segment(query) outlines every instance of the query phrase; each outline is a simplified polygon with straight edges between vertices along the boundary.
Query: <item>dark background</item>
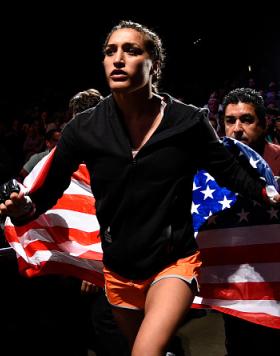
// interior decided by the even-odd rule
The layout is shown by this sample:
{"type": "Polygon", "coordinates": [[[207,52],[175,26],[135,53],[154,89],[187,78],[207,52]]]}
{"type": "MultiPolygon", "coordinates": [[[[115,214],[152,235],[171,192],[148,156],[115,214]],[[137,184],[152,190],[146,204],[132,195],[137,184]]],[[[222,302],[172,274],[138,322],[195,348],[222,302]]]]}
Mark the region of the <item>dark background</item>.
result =
{"type": "Polygon", "coordinates": [[[44,2],[29,8],[25,4],[3,11],[1,28],[2,46],[2,76],[0,104],[7,115],[12,111],[18,110],[29,105],[38,105],[42,107],[65,107],[70,97],[78,91],[93,87],[97,88],[105,95],[109,93],[104,78],[102,64],[102,44],[108,32],[120,19],[130,19],[144,24],[154,29],[161,37],[167,51],[166,67],[162,78],[161,89],[175,96],[184,97],[186,102],[202,105],[206,102],[211,91],[235,79],[255,77],[260,87],[266,87],[270,80],[280,80],[280,21],[276,10],[257,8],[255,4],[247,10],[237,3],[224,3],[208,6],[203,3],[189,6],[188,2],[182,2],[178,5],[171,1],[168,6],[154,3],[146,2],[131,2],[129,6],[121,2],[114,5],[104,2],[98,5],[85,2],[70,3],[62,10],[61,5],[59,9],[44,2]],[[252,67],[252,72],[248,72],[248,65],[252,67]]]}

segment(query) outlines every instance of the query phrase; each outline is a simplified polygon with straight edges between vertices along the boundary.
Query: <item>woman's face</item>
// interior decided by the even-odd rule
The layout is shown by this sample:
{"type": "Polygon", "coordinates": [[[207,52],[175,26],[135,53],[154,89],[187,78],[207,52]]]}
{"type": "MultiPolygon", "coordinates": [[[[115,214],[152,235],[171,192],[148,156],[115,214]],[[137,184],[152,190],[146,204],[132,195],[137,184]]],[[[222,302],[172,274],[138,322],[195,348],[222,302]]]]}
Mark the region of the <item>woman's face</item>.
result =
{"type": "Polygon", "coordinates": [[[153,69],[153,63],[151,58],[145,47],[144,35],[136,30],[129,28],[123,28],[113,32],[105,48],[104,66],[106,78],[110,88],[114,92],[125,92],[130,93],[142,88],[149,84],[152,79],[153,69]]]}

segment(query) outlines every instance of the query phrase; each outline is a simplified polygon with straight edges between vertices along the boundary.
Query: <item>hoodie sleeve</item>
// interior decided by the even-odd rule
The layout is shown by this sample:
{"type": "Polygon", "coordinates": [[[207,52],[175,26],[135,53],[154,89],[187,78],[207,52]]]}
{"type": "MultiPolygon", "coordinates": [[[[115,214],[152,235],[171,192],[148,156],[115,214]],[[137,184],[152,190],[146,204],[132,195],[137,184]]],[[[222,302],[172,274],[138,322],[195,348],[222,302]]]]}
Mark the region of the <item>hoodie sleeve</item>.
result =
{"type": "Polygon", "coordinates": [[[263,188],[265,187],[265,183],[253,169],[243,167],[234,156],[223,144],[218,138],[207,117],[205,111],[200,111],[200,119],[197,126],[197,141],[198,145],[197,156],[199,168],[207,170],[217,181],[219,185],[224,186],[233,191],[241,194],[247,197],[258,201],[264,203],[263,188]]]}
{"type": "Polygon", "coordinates": [[[56,204],[57,200],[62,196],[64,191],[66,190],[70,183],[72,174],[77,170],[79,165],[82,161],[82,154],[80,148],[79,138],[77,124],[77,120],[74,119],[64,128],[61,139],[56,147],[56,149],[48,171],[40,188],[31,193],[30,196],[36,208],[36,214],[35,218],[37,217],[56,204]]]}

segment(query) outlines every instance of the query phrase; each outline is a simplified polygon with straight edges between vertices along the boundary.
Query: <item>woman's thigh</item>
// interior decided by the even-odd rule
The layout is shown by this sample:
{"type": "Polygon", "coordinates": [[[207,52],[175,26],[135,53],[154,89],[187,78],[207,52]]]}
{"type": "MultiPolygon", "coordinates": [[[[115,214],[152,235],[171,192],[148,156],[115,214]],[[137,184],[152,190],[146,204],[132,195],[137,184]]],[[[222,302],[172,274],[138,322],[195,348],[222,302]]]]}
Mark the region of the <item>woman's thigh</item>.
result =
{"type": "Polygon", "coordinates": [[[173,336],[191,305],[194,297],[194,293],[190,285],[181,279],[170,277],[158,281],[158,282],[151,286],[147,294],[145,309],[145,316],[139,330],[134,346],[134,350],[141,350],[143,353],[148,344],[149,346],[149,354],[160,354],[160,352],[164,350],[169,340],[173,336]],[[153,353],[151,349],[154,349],[153,353]]]}

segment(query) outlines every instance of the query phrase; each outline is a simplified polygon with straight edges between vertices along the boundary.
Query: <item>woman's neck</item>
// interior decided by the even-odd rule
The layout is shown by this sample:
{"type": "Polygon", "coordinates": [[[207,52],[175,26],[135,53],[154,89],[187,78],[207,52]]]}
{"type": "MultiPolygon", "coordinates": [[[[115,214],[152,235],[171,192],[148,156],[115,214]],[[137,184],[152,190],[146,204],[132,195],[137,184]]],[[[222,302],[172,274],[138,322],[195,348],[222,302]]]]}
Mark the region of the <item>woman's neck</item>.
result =
{"type": "Polygon", "coordinates": [[[149,139],[153,134],[159,125],[163,116],[163,112],[162,99],[158,94],[151,93],[151,97],[139,96],[139,92],[135,98],[133,95],[119,96],[115,97],[116,102],[122,114],[123,122],[127,130],[132,147],[139,150],[149,139]]]}
{"type": "Polygon", "coordinates": [[[142,120],[143,116],[148,115],[153,111],[156,104],[156,98],[160,98],[157,95],[146,88],[141,89],[143,90],[138,90],[134,92],[130,93],[113,93],[114,98],[125,120],[138,120],[138,119],[142,120]]]}

